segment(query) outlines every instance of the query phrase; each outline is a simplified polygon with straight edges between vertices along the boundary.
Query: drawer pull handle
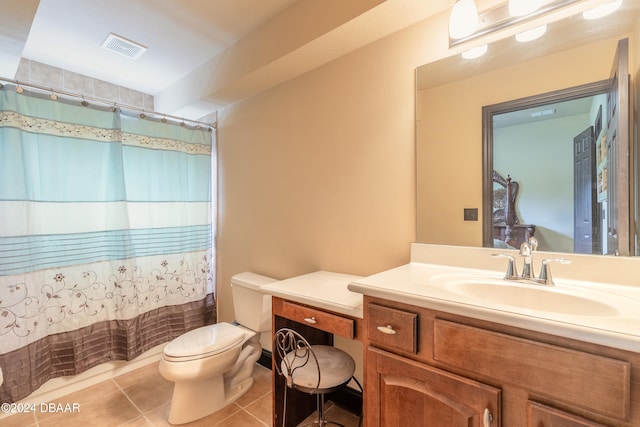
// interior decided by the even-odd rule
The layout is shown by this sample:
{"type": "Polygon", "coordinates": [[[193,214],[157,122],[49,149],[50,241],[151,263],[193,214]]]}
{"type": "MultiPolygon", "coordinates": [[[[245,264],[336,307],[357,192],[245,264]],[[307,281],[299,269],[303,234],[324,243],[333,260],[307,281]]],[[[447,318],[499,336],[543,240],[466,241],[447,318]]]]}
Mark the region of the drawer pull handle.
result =
{"type": "Polygon", "coordinates": [[[316,324],[317,322],[315,317],[310,317],[312,318],[304,318],[304,321],[310,324],[316,324]]]}
{"type": "Polygon", "coordinates": [[[396,334],[396,332],[391,325],[386,325],[388,326],[378,326],[377,329],[381,332],[385,334],[392,335],[396,334]]]}
{"type": "Polygon", "coordinates": [[[490,427],[493,420],[493,418],[488,408],[485,408],[483,418],[483,427],[490,427]]]}

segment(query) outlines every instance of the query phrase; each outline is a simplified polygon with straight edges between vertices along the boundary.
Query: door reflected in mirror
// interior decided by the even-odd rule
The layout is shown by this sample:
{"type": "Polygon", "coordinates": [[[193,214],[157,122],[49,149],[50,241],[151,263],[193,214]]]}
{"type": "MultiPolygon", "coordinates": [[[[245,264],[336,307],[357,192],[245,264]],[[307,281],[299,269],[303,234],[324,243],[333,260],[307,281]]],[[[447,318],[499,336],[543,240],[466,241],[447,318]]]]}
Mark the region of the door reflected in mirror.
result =
{"type": "Polygon", "coordinates": [[[602,123],[602,109],[606,101],[605,93],[493,115],[492,120],[493,142],[493,190],[492,194],[493,246],[503,248],[517,248],[531,236],[536,235],[541,250],[560,252],[592,253],[601,254],[606,253],[606,242],[600,230],[606,229],[606,194],[607,178],[606,133],[601,124],[596,134],[595,122],[599,117],[602,123]],[[512,218],[507,218],[506,212],[512,212],[512,218]],[[511,191],[507,194],[507,184],[511,185],[511,191]],[[502,176],[508,176],[509,184],[502,176]],[[525,237],[524,230],[529,230],[525,237]]]}

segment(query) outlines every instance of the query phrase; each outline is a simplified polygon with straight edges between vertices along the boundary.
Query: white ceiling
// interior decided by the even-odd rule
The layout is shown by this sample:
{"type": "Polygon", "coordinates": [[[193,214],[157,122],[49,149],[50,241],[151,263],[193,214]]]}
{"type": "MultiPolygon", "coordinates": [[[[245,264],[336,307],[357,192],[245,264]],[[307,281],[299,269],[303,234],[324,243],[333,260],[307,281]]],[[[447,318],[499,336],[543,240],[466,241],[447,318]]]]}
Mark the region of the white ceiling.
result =
{"type": "Polygon", "coordinates": [[[296,0],[46,0],[40,0],[22,56],[29,59],[154,95],[171,85],[205,62],[218,54],[295,2],[296,0]],[[146,46],[148,50],[137,61],[99,47],[111,32],[146,46]]]}
{"type": "MultiPolygon", "coordinates": [[[[211,75],[199,75],[198,70],[208,70],[206,65],[240,40],[261,28],[273,18],[302,1],[315,3],[309,0],[3,0],[0,4],[0,77],[13,78],[21,57],[154,95],[160,109],[169,114],[177,114],[190,118],[200,117],[225,102],[223,95],[213,94],[209,82],[211,75]],[[136,61],[99,47],[110,33],[115,33],[145,46],[149,49],[136,61]],[[184,82],[196,89],[196,93],[174,105],[163,101],[181,90],[184,82]],[[9,62],[14,61],[13,73],[5,74],[9,62]],[[202,80],[193,84],[194,75],[202,80]]],[[[294,76],[293,72],[301,73],[354,49],[427,17],[448,9],[454,0],[348,0],[372,8],[365,19],[353,19],[325,39],[325,43],[308,43],[315,47],[313,51],[299,49],[290,55],[287,70],[262,85],[275,84],[294,76]]],[[[461,77],[455,73],[476,73],[481,70],[458,63],[457,56],[429,65],[429,79],[436,80],[438,75],[461,77]],[[434,72],[439,62],[444,73],[434,72]]],[[[572,32],[582,42],[594,32],[594,24],[587,28],[572,32]]],[[[627,22],[635,22],[629,6],[619,12],[627,22]]],[[[338,7],[343,0],[323,0],[322,7],[338,7]]],[[[564,40],[564,48],[570,42],[564,33],[547,39],[564,40]]],[[[494,55],[475,64],[499,62],[494,55]]],[[[229,98],[242,96],[244,90],[239,90],[229,98]]],[[[628,4],[636,4],[639,0],[627,0],[628,4]]],[[[423,73],[419,73],[419,84],[423,81],[423,73]]],[[[299,25],[308,25],[303,19],[299,25]]],[[[514,55],[502,55],[513,59],[514,55]]],[[[492,3],[484,0],[478,3],[492,3]]],[[[520,54],[526,51],[518,48],[520,54]]]]}
{"type": "Polygon", "coordinates": [[[594,96],[586,96],[586,97],[555,103],[545,104],[541,106],[518,110],[493,116],[493,128],[499,128],[513,126],[528,123],[532,123],[568,117],[583,114],[589,114],[591,110],[594,100],[594,96]],[[536,117],[532,114],[545,112],[544,114],[536,117]]]}
{"type": "MultiPolygon", "coordinates": [[[[454,0],[308,0],[1,0],[0,5],[0,77],[14,79],[21,57],[154,95],[158,111],[188,118],[199,118],[225,105],[292,78],[378,39],[450,8],[454,0]],[[254,41],[263,35],[277,33],[283,21],[287,26],[285,34],[291,34],[278,53],[267,62],[260,58],[262,68],[241,70],[234,82],[218,82],[216,73],[222,59],[246,39],[254,41]],[[137,61],[100,48],[110,32],[146,46],[148,50],[137,61]],[[318,19],[317,10],[322,10],[322,19],[318,19]]],[[[478,0],[485,3],[498,0],[478,0]]]]}

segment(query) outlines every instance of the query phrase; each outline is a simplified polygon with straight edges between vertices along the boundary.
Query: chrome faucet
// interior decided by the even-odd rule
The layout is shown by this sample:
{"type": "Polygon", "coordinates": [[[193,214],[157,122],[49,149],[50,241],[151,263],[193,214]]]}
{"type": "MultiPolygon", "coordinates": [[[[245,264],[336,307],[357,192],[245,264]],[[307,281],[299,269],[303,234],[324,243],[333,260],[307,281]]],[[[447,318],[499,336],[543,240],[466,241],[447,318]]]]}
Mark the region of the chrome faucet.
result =
{"type": "Polygon", "coordinates": [[[534,277],[532,266],[533,252],[531,245],[527,242],[523,242],[520,247],[519,255],[523,258],[523,269],[521,278],[526,279],[530,279],[534,277]]]}
{"type": "Polygon", "coordinates": [[[530,237],[528,242],[524,242],[521,244],[519,253],[523,258],[523,266],[522,279],[534,279],[535,275],[533,269],[533,252],[537,249],[538,245],[538,240],[534,237],[530,237]]]}
{"type": "Polygon", "coordinates": [[[521,275],[518,275],[514,256],[505,254],[493,254],[493,256],[500,257],[504,257],[508,258],[508,262],[507,271],[504,277],[505,280],[521,281],[527,283],[531,283],[549,285],[554,285],[549,264],[552,262],[558,262],[564,264],[570,263],[569,260],[562,258],[548,258],[543,260],[541,266],[540,276],[536,278],[533,269],[533,252],[538,248],[538,242],[535,237],[531,237],[528,242],[523,242],[520,247],[519,255],[523,257],[523,270],[521,275]]]}

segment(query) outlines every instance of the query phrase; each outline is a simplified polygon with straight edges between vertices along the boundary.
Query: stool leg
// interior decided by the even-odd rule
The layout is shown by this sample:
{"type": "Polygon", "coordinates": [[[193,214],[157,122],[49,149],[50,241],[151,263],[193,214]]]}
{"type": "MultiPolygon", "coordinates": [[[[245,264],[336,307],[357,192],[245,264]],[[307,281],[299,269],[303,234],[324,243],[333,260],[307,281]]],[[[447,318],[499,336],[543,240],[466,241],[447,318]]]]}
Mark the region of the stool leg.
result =
{"type": "Polygon", "coordinates": [[[317,394],[317,405],[318,417],[317,422],[319,427],[321,427],[325,425],[324,418],[324,394],[320,393],[321,394],[317,394]]]}
{"type": "MultiPolygon", "coordinates": [[[[319,427],[324,427],[331,424],[336,426],[345,427],[344,425],[335,421],[326,420],[324,414],[324,410],[325,398],[324,393],[316,393],[317,411],[317,417],[314,421],[299,427],[306,427],[316,425],[319,427]]],[[[359,426],[361,425],[362,417],[359,421],[359,426]]]]}

